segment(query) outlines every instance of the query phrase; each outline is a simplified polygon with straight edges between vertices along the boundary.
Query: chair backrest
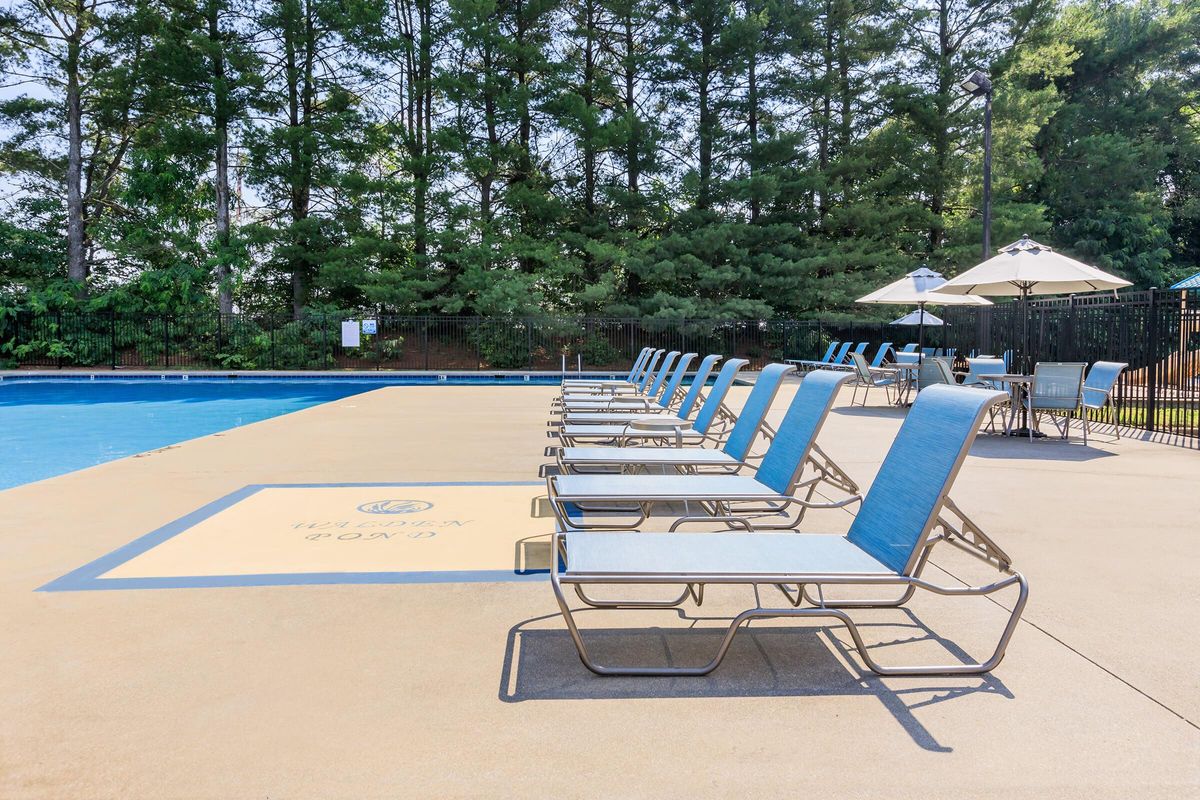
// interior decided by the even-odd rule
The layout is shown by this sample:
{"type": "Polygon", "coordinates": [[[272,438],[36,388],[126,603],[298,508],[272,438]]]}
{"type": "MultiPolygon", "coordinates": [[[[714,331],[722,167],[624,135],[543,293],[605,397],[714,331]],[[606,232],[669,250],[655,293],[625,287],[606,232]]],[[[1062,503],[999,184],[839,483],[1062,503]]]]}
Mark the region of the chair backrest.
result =
{"type": "Polygon", "coordinates": [[[1108,401],[1122,372],[1128,367],[1127,363],[1098,361],[1091,366],[1083,385],[1083,402],[1086,407],[1094,409],[1102,408],[1108,401]]]}
{"type": "Polygon", "coordinates": [[[951,384],[955,383],[946,366],[945,362],[936,357],[923,360],[918,371],[918,390],[923,391],[932,386],[943,384],[951,384]]]}
{"type": "Polygon", "coordinates": [[[651,355],[640,378],[636,384],[638,391],[643,391],[653,376],[659,360],[666,351],[662,349],[658,349],[651,355]]]}
{"type": "Polygon", "coordinates": [[[932,347],[926,347],[922,349],[922,353],[925,358],[930,358],[935,357],[938,353],[938,348],[932,347]]]}
{"type": "Polygon", "coordinates": [[[649,389],[644,393],[649,397],[653,398],[657,397],[675,361],[680,355],[680,351],[671,351],[666,356],[661,363],[657,373],[649,389]]]}
{"type": "Polygon", "coordinates": [[[915,353],[918,347],[918,343],[909,343],[904,346],[900,352],[907,353],[915,353]]]}
{"type": "Polygon", "coordinates": [[[895,363],[908,365],[921,363],[921,354],[913,350],[904,350],[896,354],[895,363]]]}
{"type": "Polygon", "coordinates": [[[848,532],[849,540],[898,573],[910,574],[915,567],[922,547],[989,407],[1006,396],[1003,392],[976,390],[964,391],[946,386],[936,386],[920,393],[902,424],[848,532]]]}
{"type": "Polygon", "coordinates": [[[655,399],[656,404],[664,408],[668,407],[684,377],[688,367],[697,354],[693,353],[688,353],[680,357],[670,378],[661,392],[655,399]]]}
{"type": "Polygon", "coordinates": [[[869,365],[865,357],[861,353],[855,352],[851,352],[850,357],[854,371],[861,380],[868,384],[874,383],[874,380],[869,365]]]}
{"type": "Polygon", "coordinates": [[[760,373],[722,449],[726,453],[738,461],[744,460],[771,405],[785,376],[796,371],[794,366],[782,364],[768,364],[760,373]]]}
{"type": "Polygon", "coordinates": [[[968,358],[968,373],[964,380],[962,385],[976,385],[986,382],[979,376],[988,375],[1004,374],[1005,370],[1003,361],[998,358],[984,357],[968,358]]]}
{"type": "Polygon", "coordinates": [[[714,365],[723,357],[718,354],[710,354],[702,361],[693,378],[688,391],[680,407],[678,414],[680,418],[687,419],[694,409],[702,389],[705,385],[714,365]]]}
{"type": "Polygon", "coordinates": [[[820,363],[829,363],[830,359],[840,342],[836,341],[832,341],[829,345],[823,356],[819,360],[820,363]]]}
{"type": "Polygon", "coordinates": [[[870,364],[873,367],[879,367],[892,347],[892,342],[883,342],[880,346],[870,364]]]}
{"type": "Polygon", "coordinates": [[[862,342],[857,344],[851,352],[860,354],[864,353],[869,343],[867,342],[862,342]]]}
{"type": "Polygon", "coordinates": [[[692,427],[698,433],[705,434],[715,418],[738,372],[749,363],[747,359],[733,358],[725,362],[699,411],[698,411],[692,427]]]}
{"type": "Polygon", "coordinates": [[[1073,409],[1078,407],[1081,403],[1084,372],[1087,365],[1081,362],[1038,362],[1034,369],[1034,382],[1030,392],[1030,401],[1033,406],[1043,408],[1073,409]]]}
{"type": "Polygon", "coordinates": [[[844,342],[839,348],[832,359],[827,363],[832,364],[842,364],[845,360],[848,353],[853,343],[848,342],[844,342]]]}
{"type": "Polygon", "coordinates": [[[957,348],[947,348],[944,352],[945,357],[952,359],[954,358],[957,352],[957,348]]]}
{"type": "Polygon", "coordinates": [[[644,363],[653,351],[652,347],[644,347],[641,351],[633,363],[627,379],[631,384],[641,373],[641,369],[644,363]]]}
{"type": "Polygon", "coordinates": [[[1001,357],[1005,365],[1005,371],[1007,372],[1012,369],[1013,350],[1009,349],[1010,350],[1005,350],[1001,357]]]}
{"type": "Polygon", "coordinates": [[[818,370],[808,374],[801,383],[755,474],[757,481],[782,494],[791,494],[799,478],[806,460],[841,386],[853,377],[850,373],[842,371],[818,370]]]}

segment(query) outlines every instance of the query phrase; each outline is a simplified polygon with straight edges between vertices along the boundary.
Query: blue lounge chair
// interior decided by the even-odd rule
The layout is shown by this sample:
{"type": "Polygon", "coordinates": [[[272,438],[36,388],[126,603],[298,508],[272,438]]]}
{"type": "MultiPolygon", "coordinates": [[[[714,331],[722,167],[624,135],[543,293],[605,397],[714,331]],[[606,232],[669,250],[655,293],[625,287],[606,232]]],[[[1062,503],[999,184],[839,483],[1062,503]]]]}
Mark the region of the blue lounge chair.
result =
{"type": "Polygon", "coordinates": [[[1029,587],[1003,550],[968,521],[959,528],[946,518],[951,513],[965,520],[947,497],[988,406],[1003,399],[1002,393],[935,387],[919,395],[893,443],[847,535],[807,533],[681,532],[660,533],[569,530],[555,533],[551,586],[582,663],[595,674],[661,676],[704,675],[718,667],[739,627],[750,620],[768,618],[831,618],[845,624],[866,667],[882,675],[980,674],[993,670],[1001,661],[1026,604],[1029,587]],[[707,584],[752,585],[756,604],[732,619],[713,659],[699,666],[601,665],[589,653],[563,589],[570,585],[583,601],[596,608],[673,607],[692,599],[701,604],[707,584]],[[886,647],[875,644],[870,651],[849,611],[860,608],[904,606],[917,590],[950,597],[991,595],[1013,586],[1018,592],[996,647],[986,660],[903,666],[883,666],[875,659],[886,647]],[[993,583],[940,585],[921,577],[931,549],[940,542],[951,543],[999,569],[1004,575],[993,583]],[[585,593],[593,587],[634,584],[683,587],[683,594],[671,601],[595,601],[585,593]],[[828,600],[823,589],[829,586],[903,589],[900,599],[828,600]],[[775,606],[766,604],[766,593],[778,589],[786,599],[775,606]]]}
{"type": "MultiPolygon", "coordinates": [[[[745,359],[726,360],[694,418],[686,423],[672,426],[667,430],[639,430],[630,427],[629,422],[588,424],[570,423],[561,427],[559,434],[564,446],[573,446],[581,444],[616,444],[645,441],[670,440],[680,444],[720,443],[724,435],[736,420],[736,416],[724,406],[724,400],[739,371],[750,362],[745,359]]],[[[688,397],[693,404],[701,389],[700,381],[695,381],[689,391],[688,397]]],[[[684,406],[689,405],[689,400],[685,398],[684,406]]]]}
{"type": "MultiPolygon", "coordinates": [[[[598,399],[593,396],[584,396],[582,400],[578,395],[565,395],[562,404],[564,417],[570,417],[573,413],[606,411],[636,413],[657,413],[667,411],[680,399],[678,395],[680,387],[692,360],[696,357],[697,353],[688,353],[679,358],[669,379],[656,393],[653,389],[645,396],[634,396],[624,395],[598,399]]],[[[718,356],[709,356],[715,360],[718,356]]]]}
{"type": "Polygon", "coordinates": [[[622,379],[563,379],[562,384],[564,393],[572,388],[592,388],[621,385],[632,386],[637,378],[641,375],[644,366],[654,351],[653,347],[645,347],[639,352],[626,378],[622,379]]]}
{"type": "Polygon", "coordinates": [[[636,528],[646,522],[655,506],[665,503],[694,504],[713,517],[755,518],[760,529],[795,529],[808,508],[840,508],[858,500],[856,491],[846,499],[825,503],[812,503],[812,497],[821,482],[843,490],[842,472],[827,469],[824,460],[813,454],[815,441],[841,386],[852,378],[851,374],[821,370],[807,375],[798,390],[754,475],[552,475],[547,478],[548,498],[561,528],[636,528]],[[592,522],[574,514],[575,510],[604,512],[611,509],[634,513],[635,521],[616,525],[610,522],[592,522]],[[815,475],[801,480],[804,467],[811,466],[815,475]],[[794,496],[803,489],[804,498],[794,496]]]}
{"type": "Polygon", "coordinates": [[[880,346],[874,357],[870,363],[870,367],[875,368],[882,366],[884,360],[892,349],[892,342],[883,342],[880,346]]]}
{"type": "Polygon", "coordinates": [[[801,371],[806,371],[826,367],[840,362],[848,351],[851,345],[850,343],[841,343],[833,340],[820,360],[791,359],[784,362],[791,364],[801,371]]]}
{"type": "Polygon", "coordinates": [[[771,364],[762,370],[726,439],[719,449],[702,447],[577,447],[559,448],[557,458],[561,472],[579,474],[602,472],[611,473],[614,468],[622,472],[661,468],[674,468],[687,471],[712,470],[733,474],[739,472],[752,457],[751,450],[784,377],[795,370],[791,365],[771,364]]]}

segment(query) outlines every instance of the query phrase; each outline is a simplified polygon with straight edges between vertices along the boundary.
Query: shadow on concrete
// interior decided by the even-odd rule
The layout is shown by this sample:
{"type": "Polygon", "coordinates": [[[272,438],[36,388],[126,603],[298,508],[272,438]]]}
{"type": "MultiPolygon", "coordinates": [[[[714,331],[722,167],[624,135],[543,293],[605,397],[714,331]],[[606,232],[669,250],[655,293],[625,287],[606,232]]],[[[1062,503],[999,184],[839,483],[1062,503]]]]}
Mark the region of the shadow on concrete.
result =
{"type": "Polygon", "coordinates": [[[1082,440],[1073,437],[1065,441],[1054,436],[1031,441],[1027,438],[995,435],[981,435],[975,439],[970,451],[971,455],[986,458],[1072,462],[1084,462],[1104,458],[1117,456],[1118,454],[1091,444],[1083,445],[1082,440]]]}
{"type": "MultiPolygon", "coordinates": [[[[836,625],[785,626],[756,623],[741,628],[720,667],[703,677],[601,677],[590,672],[580,661],[572,640],[557,614],[529,619],[510,628],[500,682],[499,697],[502,702],[565,700],[617,700],[671,698],[801,697],[836,696],[877,698],[920,748],[933,752],[950,752],[954,749],[941,742],[913,714],[922,707],[981,692],[1011,699],[1014,695],[992,675],[886,679],[861,669],[845,631],[836,625]],[[546,622],[559,624],[556,628],[533,627],[546,622]]],[[[695,617],[680,608],[657,613],[670,614],[692,625],[685,628],[584,629],[583,633],[592,657],[601,663],[634,663],[660,666],[705,663],[716,650],[729,620],[695,617]],[[716,622],[719,627],[695,627],[698,622],[716,622]]],[[[935,635],[905,609],[899,621],[859,625],[865,635],[873,628],[887,630],[885,640],[869,645],[876,657],[893,646],[937,644],[943,652],[965,662],[969,657],[955,645],[935,635]]],[[[596,610],[581,610],[574,613],[583,625],[596,610]]],[[[906,660],[901,647],[891,662],[906,660]]]]}
{"type": "Polygon", "coordinates": [[[843,406],[834,408],[832,412],[840,415],[854,417],[885,418],[903,420],[906,415],[906,409],[890,406],[843,406]]]}

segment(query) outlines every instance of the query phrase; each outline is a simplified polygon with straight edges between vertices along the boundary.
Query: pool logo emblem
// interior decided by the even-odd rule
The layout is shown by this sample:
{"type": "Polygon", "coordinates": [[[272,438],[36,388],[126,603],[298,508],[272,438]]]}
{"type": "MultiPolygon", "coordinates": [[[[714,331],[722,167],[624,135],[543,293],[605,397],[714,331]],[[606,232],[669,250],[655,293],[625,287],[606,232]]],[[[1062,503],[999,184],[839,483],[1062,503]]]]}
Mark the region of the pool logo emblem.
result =
{"type": "Polygon", "coordinates": [[[357,506],[358,511],[371,514],[385,514],[389,515],[413,513],[431,509],[433,504],[425,501],[411,500],[382,500],[367,503],[357,506]]]}

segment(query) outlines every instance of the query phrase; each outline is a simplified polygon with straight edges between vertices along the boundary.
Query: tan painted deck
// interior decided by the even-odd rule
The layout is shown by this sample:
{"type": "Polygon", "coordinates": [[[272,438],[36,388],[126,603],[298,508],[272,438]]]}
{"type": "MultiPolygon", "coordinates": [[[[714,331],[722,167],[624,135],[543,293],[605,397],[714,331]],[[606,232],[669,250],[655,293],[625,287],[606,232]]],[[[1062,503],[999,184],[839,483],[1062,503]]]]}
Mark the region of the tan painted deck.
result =
{"type": "MultiPolygon", "coordinates": [[[[860,673],[838,627],[768,622],[740,635],[724,665],[707,679],[597,679],[578,663],[546,583],[279,586],[46,593],[34,589],[232,491],[254,483],[537,480],[552,389],[547,387],[397,387],[377,391],[0,494],[0,798],[728,797],[735,794],[846,797],[1185,797],[1200,794],[1200,589],[1200,453],[1141,440],[1066,445],[981,439],[952,494],[1007,549],[1032,583],[1030,604],[1001,667],[985,678],[881,679],[860,673]]],[[[933,599],[914,603],[915,619],[899,612],[874,612],[880,660],[918,658],[935,648],[930,641],[902,643],[928,629],[979,655],[1005,614],[985,599],[967,603],[933,599]]],[[[900,421],[896,411],[841,407],[832,414],[820,441],[828,452],[866,486],[900,421]]],[[[664,633],[607,637],[604,652],[652,657],[667,644],[677,656],[712,643],[673,613],[651,612],[664,633]]],[[[988,575],[970,559],[950,550],[935,556],[934,579],[988,575]]],[[[718,591],[697,613],[707,618],[744,607],[745,593],[718,591]]],[[[809,517],[804,529],[845,530],[847,515],[833,510],[809,517]]],[[[582,614],[581,621],[617,628],[631,618],[582,614]]],[[[530,519],[530,536],[544,531],[545,519],[530,519]]],[[[787,387],[776,402],[776,420],[792,390],[787,387]]]]}

